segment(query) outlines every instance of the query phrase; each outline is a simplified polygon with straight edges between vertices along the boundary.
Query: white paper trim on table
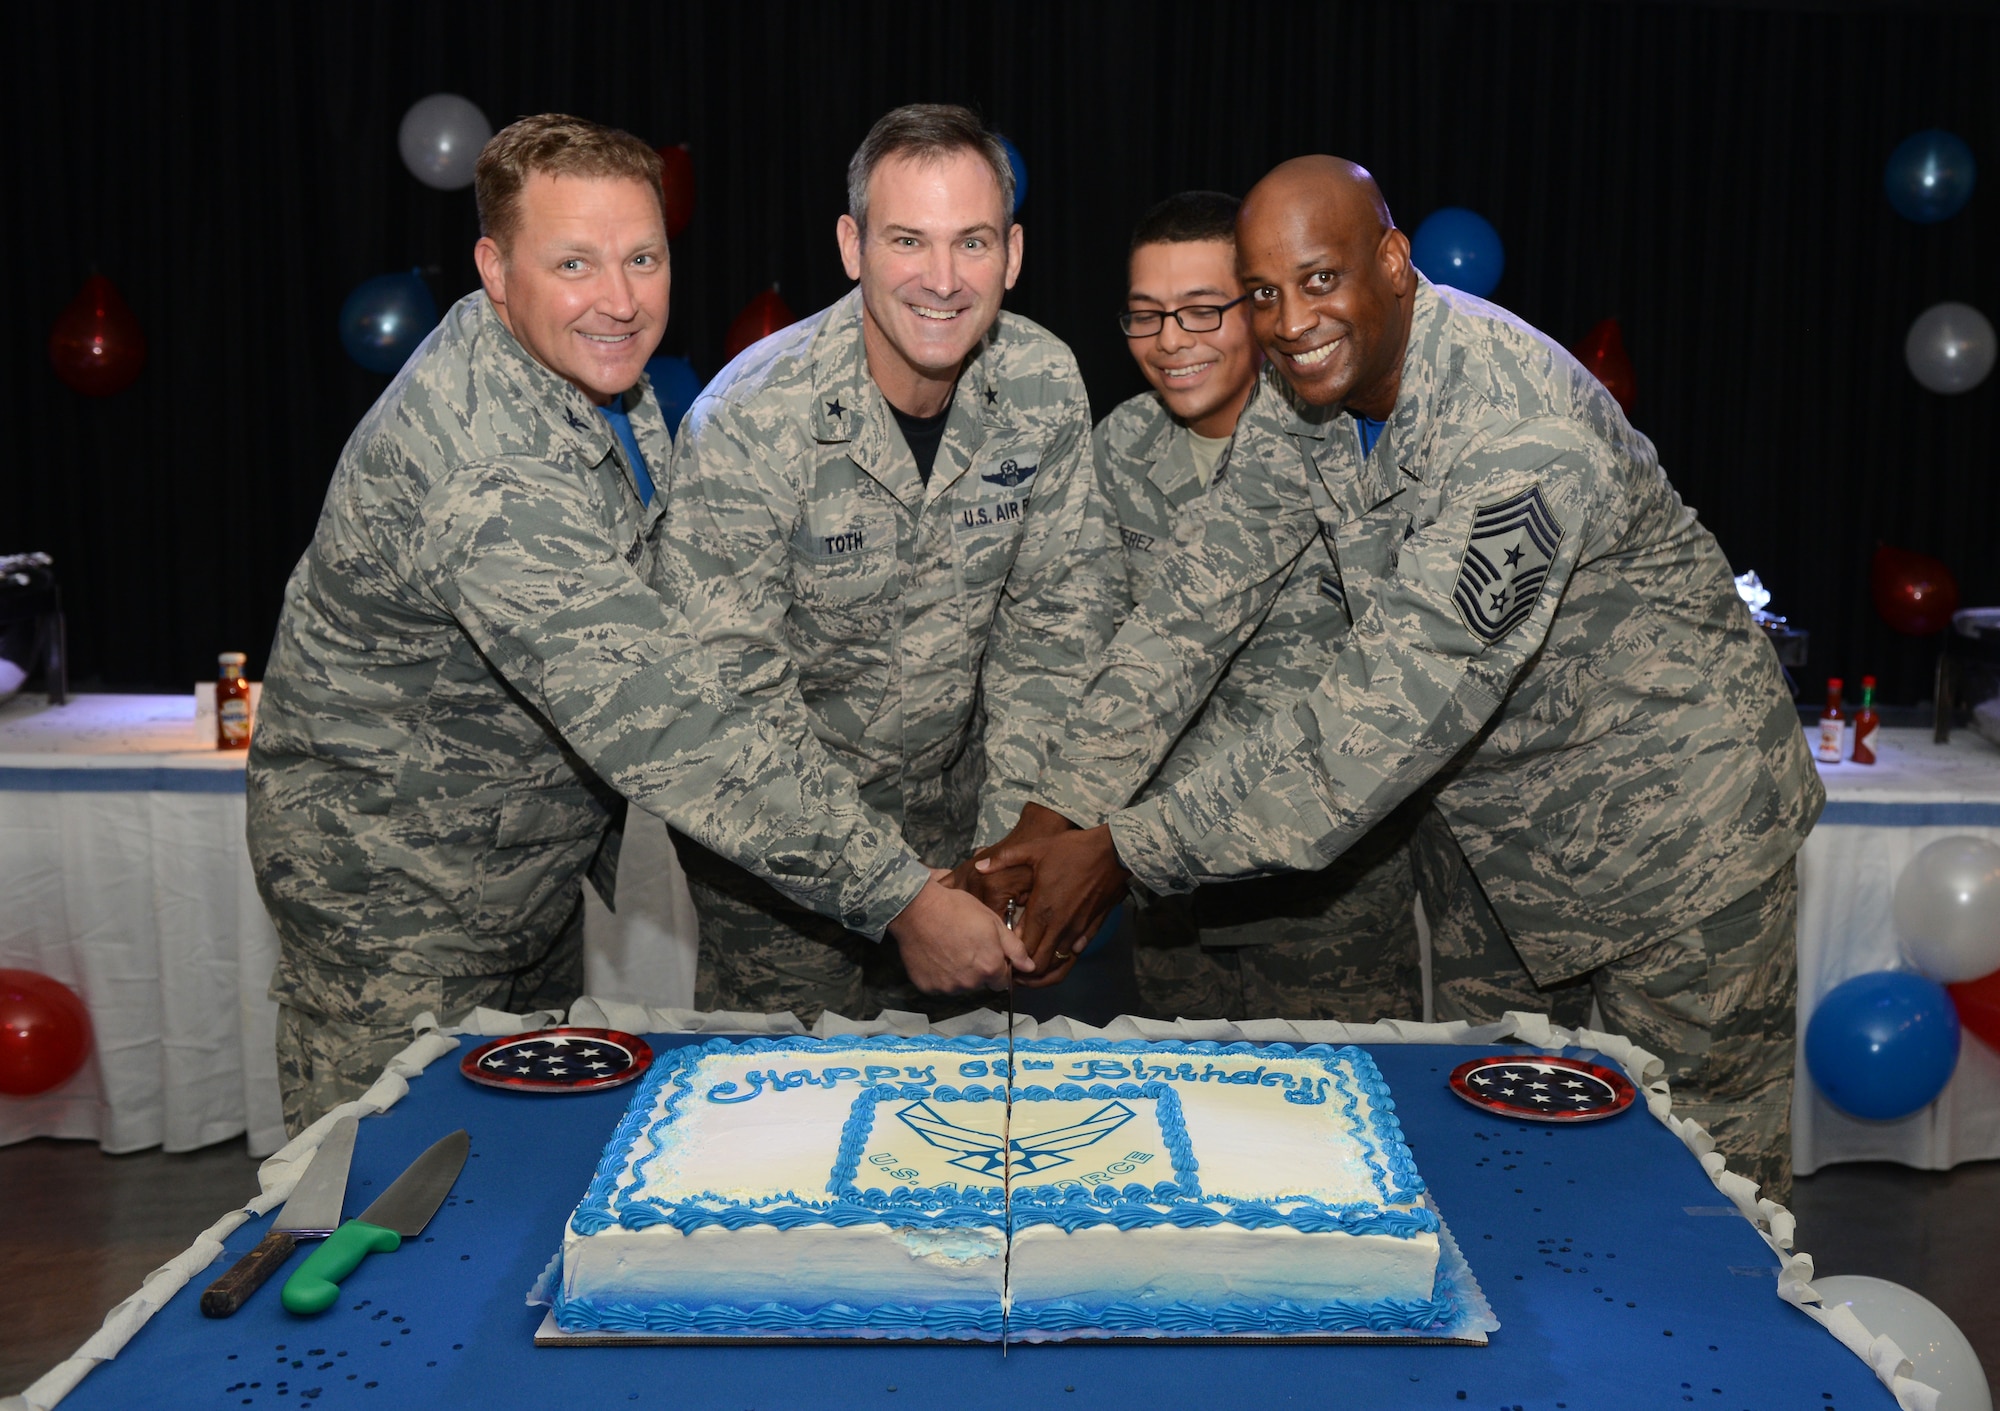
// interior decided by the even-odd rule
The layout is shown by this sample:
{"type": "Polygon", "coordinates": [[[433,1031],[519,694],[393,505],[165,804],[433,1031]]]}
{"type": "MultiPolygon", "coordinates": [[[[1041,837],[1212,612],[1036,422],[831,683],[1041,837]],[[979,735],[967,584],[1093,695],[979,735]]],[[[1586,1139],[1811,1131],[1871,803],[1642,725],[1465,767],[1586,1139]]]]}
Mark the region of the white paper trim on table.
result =
{"type": "Polygon", "coordinates": [[[518,1016],[480,1007],[454,1026],[440,1027],[432,1013],[421,1014],[412,1027],[418,1037],[388,1062],[382,1074],[361,1098],[335,1107],[259,1165],[259,1194],[240,1208],[230,1211],[197,1236],[190,1247],[145,1277],[139,1290],[112,1309],[97,1332],[74,1353],[20,1393],[0,1399],[0,1411],[47,1411],[63,1399],[97,1364],[113,1359],[142,1325],[222,1253],[225,1238],[247,1220],[269,1212],[288,1197],[331,1127],[343,1116],[368,1117],[387,1110],[408,1094],[409,1082],[437,1058],[459,1047],[458,1035],[503,1036],[546,1026],[561,1017],[551,1010],[518,1016]]]}
{"type": "MultiPolygon", "coordinates": [[[[1811,1284],[1812,1256],[1793,1251],[1795,1219],[1785,1207],[1757,1196],[1755,1183],[1730,1170],[1702,1125],[1674,1115],[1662,1060],[1619,1035],[1553,1025],[1546,1015],[1511,1012],[1487,1024],[1390,1020],[1354,1025],[1331,1021],[1160,1021],[1121,1015],[1101,1029],[1064,1018],[1046,1021],[1016,1015],[1015,1036],[1234,1042],[1487,1045],[1513,1043],[1553,1052],[1569,1046],[1593,1051],[1621,1066],[1645,1096],[1649,1112],[1676,1135],[1779,1260],[1775,1291],[1868,1364],[1904,1411],[1936,1411],[1940,1391],[1912,1379],[1912,1361],[1889,1336],[1871,1334],[1845,1303],[1827,1307],[1811,1284]]],[[[0,1411],[49,1411],[99,1362],[110,1360],[155,1311],[222,1253],[224,1238],[251,1216],[264,1214],[286,1199],[331,1125],[342,1115],[368,1116],[387,1109],[408,1093],[408,1082],[438,1057],[458,1047],[457,1035],[502,1036],[545,1026],[560,1017],[546,1012],[519,1016],[481,1008],[454,1026],[440,1027],[431,1013],[418,1016],[415,1041],[392,1060],[363,1098],[333,1109],[260,1166],[260,1195],[205,1230],[189,1249],[147,1277],[139,1291],[112,1310],[100,1330],[73,1355],[16,1396],[0,1399],[0,1411]]],[[[872,1020],[854,1021],[828,1011],[808,1030],[789,1012],[772,1015],[668,1009],[583,997],[569,1010],[568,1024],[638,1033],[922,1035],[999,1037],[1007,1032],[1007,1017],[985,1008],[933,1024],[922,1014],[887,1009],[872,1020]]]]}

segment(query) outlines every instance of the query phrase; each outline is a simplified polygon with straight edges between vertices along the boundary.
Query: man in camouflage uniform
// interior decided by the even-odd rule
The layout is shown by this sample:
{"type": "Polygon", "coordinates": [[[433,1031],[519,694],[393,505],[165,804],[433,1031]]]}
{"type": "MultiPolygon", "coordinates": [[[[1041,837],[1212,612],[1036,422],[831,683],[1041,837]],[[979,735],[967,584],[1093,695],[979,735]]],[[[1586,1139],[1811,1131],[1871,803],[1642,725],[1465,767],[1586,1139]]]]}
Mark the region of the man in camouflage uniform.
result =
{"type": "MultiPolygon", "coordinates": [[[[1398,815],[1323,869],[1204,886],[1185,896],[1137,895],[1128,923],[1140,993],[1148,1011],[1160,1017],[1334,1019],[1356,1022],[1421,1016],[1421,987],[1407,831],[1398,815]]],[[[1122,539],[1133,599],[1143,598],[1186,521],[1210,512],[1209,485],[1225,474],[1242,410],[1258,392],[1259,357],[1235,273],[1234,196],[1191,191],[1165,200],[1143,216],[1132,237],[1124,328],[1136,363],[1152,388],[1114,409],[1095,429],[1095,447],[1122,539]]],[[[1266,616],[1234,656],[1199,714],[1140,797],[1153,797],[1316,682],[1349,628],[1331,558],[1315,543],[1290,566],[1266,616]]]]}
{"type": "Polygon", "coordinates": [[[289,1131],[364,1090],[427,1008],[447,1023],[477,1004],[515,1010],[566,1007],[581,985],[581,876],[611,877],[623,800],[632,799],[865,935],[892,927],[913,969],[939,988],[969,988],[1006,975],[1011,939],[972,897],[941,887],[905,843],[859,803],[848,777],[828,765],[798,713],[746,702],[726,688],[665,597],[685,570],[656,546],[659,506],[646,467],[669,464],[668,432],[641,371],[665,324],[668,274],[657,156],[632,136],[553,114],[516,123],[495,137],[478,163],[483,291],[458,302],[355,431],[335,472],[315,539],[289,581],[248,768],[248,839],[258,884],[280,937],[278,1063],[289,1131]]]}
{"type": "MultiPolygon", "coordinates": [[[[1021,229],[1012,223],[1012,173],[1000,143],[965,109],[917,104],[883,117],[850,164],[850,212],[838,223],[844,263],[859,287],[826,310],[754,346],[720,374],[693,407],[677,444],[667,535],[695,568],[688,618],[744,693],[801,703],[828,755],[854,778],[862,798],[929,863],[948,867],[1004,833],[1041,769],[1044,744],[1095,669],[1123,588],[1090,452],[1088,402],[1070,350],[1041,328],[998,307],[1020,268],[1021,229]]],[[[701,924],[696,1004],[704,1008],[793,1011],[808,1022],[827,1006],[855,1018],[889,1007],[944,1012],[915,992],[896,957],[839,924],[810,916],[743,869],[683,843],[680,851],[701,924]]]]}
{"type": "Polygon", "coordinates": [[[1770,650],[1736,595],[1725,558],[1611,398],[1559,345],[1494,306],[1423,281],[1367,172],[1324,156],[1283,164],[1248,197],[1239,224],[1239,262],[1259,339],[1284,380],[1245,414],[1264,429],[1255,456],[1235,456],[1215,499],[1107,653],[1108,666],[1054,747],[1021,841],[1000,846],[991,865],[1036,868],[1026,929],[1038,950],[1083,930],[1129,872],[1158,890],[1327,863],[1406,798],[1426,790],[1529,977],[1544,985],[1588,974],[1606,1021],[1664,1058],[1679,1113],[1706,1124],[1732,1165],[1780,1192],[1788,1186],[1797,848],[1825,800],[1770,650]],[[1354,625],[1318,683],[1227,751],[1150,800],[1124,807],[1172,743],[1236,641],[1283,581],[1278,572],[1318,537],[1331,550],[1354,625]],[[1374,454],[1363,456],[1352,427],[1357,414],[1386,423],[1374,454]],[[1052,832],[1053,816],[1085,826],[1052,832]]]}

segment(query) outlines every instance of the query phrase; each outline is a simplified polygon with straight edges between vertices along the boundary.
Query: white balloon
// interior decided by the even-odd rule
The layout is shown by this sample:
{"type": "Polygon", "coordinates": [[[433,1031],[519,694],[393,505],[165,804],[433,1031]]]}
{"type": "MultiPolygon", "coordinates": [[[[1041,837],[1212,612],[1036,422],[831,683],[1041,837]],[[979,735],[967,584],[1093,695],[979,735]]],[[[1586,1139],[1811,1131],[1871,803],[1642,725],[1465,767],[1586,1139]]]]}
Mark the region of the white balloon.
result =
{"type": "Polygon", "coordinates": [[[473,182],[478,154],[493,134],[489,121],[477,105],[457,94],[441,93],[422,98],[406,112],[399,129],[399,150],[408,169],[424,184],[443,191],[463,188],[473,182]]]}
{"type": "Polygon", "coordinates": [[[1915,1379],[1940,1391],[1937,1411],[1993,1411],[1990,1388],[1977,1355],[1966,1336],[1942,1310],[1912,1290],[1892,1282],[1870,1276],[1840,1275],[1815,1278],[1812,1282],[1827,1307],[1845,1303],[1871,1334],[1890,1336],[1912,1361],[1915,1379]]]}
{"type": "Polygon", "coordinates": [[[1931,306],[1914,320],[1906,336],[1905,357],[1913,377],[1928,390],[1946,395],[1966,392],[1984,380],[1993,367],[1996,354],[1995,329],[1979,309],[1961,302],[1948,301],[1931,306]]]}
{"type": "Polygon", "coordinates": [[[1960,835],[1931,842],[1909,863],[1896,884],[1893,903],[1894,922],[1906,958],[1919,973],[1945,984],[1977,979],[2000,969],[2000,847],[1979,837],[1960,835]]]}

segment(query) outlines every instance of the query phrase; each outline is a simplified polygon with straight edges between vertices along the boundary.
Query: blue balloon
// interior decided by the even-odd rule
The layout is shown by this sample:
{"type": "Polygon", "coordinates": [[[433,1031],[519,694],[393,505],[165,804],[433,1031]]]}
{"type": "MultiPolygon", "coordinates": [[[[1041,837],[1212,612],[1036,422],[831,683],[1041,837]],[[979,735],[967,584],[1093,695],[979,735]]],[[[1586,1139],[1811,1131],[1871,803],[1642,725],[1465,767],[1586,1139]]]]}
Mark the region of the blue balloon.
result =
{"type": "Polygon", "coordinates": [[[1496,288],[1504,269],[1504,250],[1498,233],[1486,219],[1469,209],[1449,207],[1432,212],[1420,225],[1412,242],[1412,261],[1420,271],[1434,283],[1448,286],[1482,298],[1496,288]]]}
{"type": "Polygon", "coordinates": [[[1940,984],[1911,972],[1889,971],[1859,975],[1840,984],[1823,996],[1808,1025],[1805,1046],[1806,1065],[1822,1094],[1836,1107],[1854,1117],[1882,1121],[1904,1117],[1932,1103],[1952,1076],[1960,1048],[1960,1023],[1950,996],[1940,984]]]}
{"type": "Polygon", "coordinates": [[[1015,144],[1004,135],[995,134],[1005,153],[1013,175],[1015,184],[1014,205],[1016,212],[1025,203],[1028,186],[1028,176],[1024,160],[1015,144]]]}
{"type": "Polygon", "coordinates": [[[364,281],[349,294],[339,313],[339,331],[343,347],[353,360],[372,373],[391,374],[398,372],[425,337],[437,326],[439,315],[435,299],[420,272],[381,275],[364,281]]]}
{"type": "Polygon", "coordinates": [[[1915,223],[1936,223],[1954,215],[1968,202],[1976,180],[1976,164],[1971,148],[1955,134],[1938,128],[1916,133],[1899,144],[1889,158],[1884,171],[1885,196],[1897,212],[1915,223]]]}
{"type": "Polygon", "coordinates": [[[703,384],[688,359],[680,357],[657,356],[646,361],[645,371],[671,434],[677,435],[680,422],[700,392],[703,384]]]}

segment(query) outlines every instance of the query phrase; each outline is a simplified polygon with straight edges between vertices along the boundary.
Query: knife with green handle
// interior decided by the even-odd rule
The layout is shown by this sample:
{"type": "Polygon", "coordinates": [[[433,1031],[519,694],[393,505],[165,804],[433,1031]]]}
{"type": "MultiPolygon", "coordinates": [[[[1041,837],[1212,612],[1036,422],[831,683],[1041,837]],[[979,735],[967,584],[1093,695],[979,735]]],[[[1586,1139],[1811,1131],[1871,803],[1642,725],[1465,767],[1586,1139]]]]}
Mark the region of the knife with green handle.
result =
{"type": "Polygon", "coordinates": [[[287,1281],[281,1295],[285,1308],[295,1314],[316,1314],[330,1308],[339,1296],[339,1283],[354,1271],[370,1253],[389,1253],[423,1230],[450,1191],[469,1153],[469,1134],[462,1129],[439,1140],[412,1162],[362,1214],[337,1228],[287,1281]]]}

